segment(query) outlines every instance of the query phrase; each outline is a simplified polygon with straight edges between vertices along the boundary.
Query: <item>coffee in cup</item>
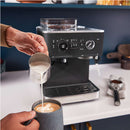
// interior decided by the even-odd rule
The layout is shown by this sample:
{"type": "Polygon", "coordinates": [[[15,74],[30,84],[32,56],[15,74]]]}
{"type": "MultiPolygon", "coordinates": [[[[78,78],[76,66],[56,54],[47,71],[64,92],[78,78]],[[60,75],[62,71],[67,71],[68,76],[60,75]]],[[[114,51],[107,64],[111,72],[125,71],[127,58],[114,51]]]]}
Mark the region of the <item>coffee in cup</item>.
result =
{"type": "Polygon", "coordinates": [[[39,122],[40,126],[39,130],[62,130],[64,129],[63,120],[63,116],[62,107],[61,103],[55,100],[50,99],[46,99],[42,105],[42,101],[40,100],[34,103],[32,107],[32,111],[33,109],[36,113],[36,115],[35,119],[39,122]]]}
{"type": "Polygon", "coordinates": [[[37,104],[39,105],[35,106],[34,110],[37,112],[46,113],[53,112],[61,108],[60,107],[58,104],[57,104],[49,102],[46,102],[42,104],[37,104]]]}

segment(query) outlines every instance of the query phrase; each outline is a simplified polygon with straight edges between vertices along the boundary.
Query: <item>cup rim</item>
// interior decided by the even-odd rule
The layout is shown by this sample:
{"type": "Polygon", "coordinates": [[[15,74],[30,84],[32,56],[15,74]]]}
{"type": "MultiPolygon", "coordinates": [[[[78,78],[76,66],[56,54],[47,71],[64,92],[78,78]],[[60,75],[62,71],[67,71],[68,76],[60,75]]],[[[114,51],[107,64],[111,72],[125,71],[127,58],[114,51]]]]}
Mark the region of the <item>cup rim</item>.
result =
{"type": "Polygon", "coordinates": [[[62,105],[59,101],[52,99],[45,99],[44,103],[45,102],[51,102],[56,104],[60,106],[61,107],[57,110],[53,112],[38,112],[33,109],[39,104],[41,104],[42,100],[39,100],[34,103],[33,102],[32,108],[33,112],[34,110],[35,112],[41,114],[39,113],[46,114],[54,113],[62,109],[62,105]]]}
{"type": "MultiPolygon", "coordinates": [[[[51,64],[51,60],[50,57],[43,53],[39,52],[38,52],[34,54],[29,58],[28,63],[30,68],[31,67],[31,63],[35,61],[32,60],[36,59],[33,57],[39,56],[37,55],[44,57],[42,58],[46,58],[47,61],[50,65],[49,65],[47,70],[50,68],[51,64]]],[[[36,60],[35,62],[37,62],[36,60]]],[[[41,60],[40,59],[40,61],[41,61],[41,60]]]]}

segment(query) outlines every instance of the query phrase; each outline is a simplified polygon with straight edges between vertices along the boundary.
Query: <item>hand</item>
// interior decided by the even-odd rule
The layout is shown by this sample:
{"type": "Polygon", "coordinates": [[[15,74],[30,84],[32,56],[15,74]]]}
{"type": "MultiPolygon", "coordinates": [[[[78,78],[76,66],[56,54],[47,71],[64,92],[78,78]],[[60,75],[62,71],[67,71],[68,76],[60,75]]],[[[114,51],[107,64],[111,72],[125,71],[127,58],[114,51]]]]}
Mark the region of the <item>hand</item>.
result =
{"type": "Polygon", "coordinates": [[[29,120],[35,117],[35,113],[36,115],[35,111],[30,111],[32,112],[23,112],[12,114],[7,115],[6,117],[1,120],[1,130],[39,130],[39,125],[38,120],[37,122],[34,118],[32,121],[29,125],[26,126],[22,124],[24,123],[24,122],[29,120]]]}
{"type": "Polygon", "coordinates": [[[43,37],[39,35],[31,33],[26,33],[18,30],[11,27],[10,26],[7,30],[6,35],[6,40],[9,46],[13,46],[17,48],[18,51],[19,49],[19,51],[24,53],[28,55],[32,55],[36,53],[37,52],[41,52],[47,55],[48,55],[48,51],[47,46],[43,37]]]}

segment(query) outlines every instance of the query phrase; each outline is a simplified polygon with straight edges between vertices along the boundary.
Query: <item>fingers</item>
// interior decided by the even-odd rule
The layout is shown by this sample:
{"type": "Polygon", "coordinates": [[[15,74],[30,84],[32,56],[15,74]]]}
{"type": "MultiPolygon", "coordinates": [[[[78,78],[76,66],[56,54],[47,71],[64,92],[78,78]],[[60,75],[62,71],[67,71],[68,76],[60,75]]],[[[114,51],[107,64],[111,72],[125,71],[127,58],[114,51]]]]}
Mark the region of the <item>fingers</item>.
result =
{"type": "Polygon", "coordinates": [[[29,112],[23,112],[17,113],[17,117],[20,123],[21,122],[22,123],[29,120],[34,118],[36,114],[35,111],[31,111],[29,112]]]}
{"type": "Polygon", "coordinates": [[[39,43],[36,41],[32,39],[30,42],[31,48],[34,50],[32,51],[39,52],[43,52],[44,54],[45,51],[44,46],[41,46],[40,43],[39,43]]]}
{"type": "Polygon", "coordinates": [[[44,39],[42,36],[31,33],[24,33],[24,38],[21,40],[17,42],[20,44],[15,44],[18,46],[15,46],[18,50],[28,55],[32,55],[38,52],[41,52],[47,55],[48,55],[48,49],[44,39]]]}
{"type": "Polygon", "coordinates": [[[36,36],[36,41],[40,43],[41,46],[44,46],[44,48],[47,52],[48,50],[48,49],[45,41],[43,37],[39,35],[36,36]]]}
{"type": "Polygon", "coordinates": [[[32,55],[36,53],[36,50],[35,52],[33,48],[32,50],[31,46],[30,48],[18,48],[19,51],[31,56],[32,55]]]}
{"type": "Polygon", "coordinates": [[[41,44],[41,46],[45,47],[44,48],[44,53],[47,55],[49,55],[48,50],[48,48],[44,39],[42,36],[39,36],[39,38],[38,36],[36,40],[41,44]]]}
{"type": "Polygon", "coordinates": [[[25,127],[28,129],[33,130],[39,130],[40,125],[38,121],[34,119],[33,119],[31,123],[25,127]]]}
{"type": "Polygon", "coordinates": [[[47,55],[48,55],[48,49],[45,41],[43,37],[42,36],[31,33],[28,33],[28,34],[32,40],[31,44],[32,44],[33,49],[38,52],[42,52],[47,55]]]}

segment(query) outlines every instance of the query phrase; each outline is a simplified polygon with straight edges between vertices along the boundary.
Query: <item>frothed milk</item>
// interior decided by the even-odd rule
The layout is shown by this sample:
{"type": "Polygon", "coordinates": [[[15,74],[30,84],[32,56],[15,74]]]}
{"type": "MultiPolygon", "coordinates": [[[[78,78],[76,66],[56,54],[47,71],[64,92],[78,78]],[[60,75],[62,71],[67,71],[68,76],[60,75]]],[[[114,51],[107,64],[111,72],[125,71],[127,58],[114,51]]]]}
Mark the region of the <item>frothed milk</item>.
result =
{"type": "Polygon", "coordinates": [[[42,61],[35,61],[37,62],[32,62],[30,65],[31,71],[34,72],[35,72],[33,76],[33,72],[32,74],[31,78],[32,76],[34,81],[35,80],[40,83],[41,91],[42,106],[43,108],[43,104],[45,97],[44,99],[43,90],[44,76],[45,72],[47,72],[47,71],[50,66],[50,64],[46,62],[42,61]],[[36,77],[36,73],[38,73],[37,75],[36,77]]]}
{"type": "Polygon", "coordinates": [[[40,104],[35,107],[34,110],[38,112],[45,113],[53,112],[61,108],[60,107],[60,106],[54,103],[48,102],[43,103],[45,104],[40,104]]]}

